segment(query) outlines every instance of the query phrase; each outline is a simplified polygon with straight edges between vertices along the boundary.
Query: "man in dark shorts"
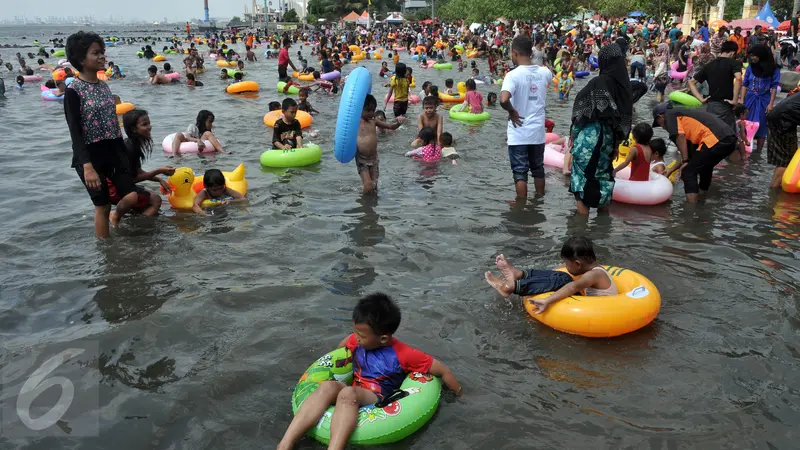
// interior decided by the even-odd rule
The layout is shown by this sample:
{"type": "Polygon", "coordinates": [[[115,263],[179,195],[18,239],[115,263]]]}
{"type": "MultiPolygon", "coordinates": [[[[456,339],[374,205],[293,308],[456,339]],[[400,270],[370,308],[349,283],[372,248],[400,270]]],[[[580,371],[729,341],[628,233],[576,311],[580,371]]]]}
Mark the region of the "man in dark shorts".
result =
{"type": "Polygon", "coordinates": [[[719,56],[701,68],[689,82],[690,92],[701,102],[707,104],[707,111],[717,117],[730,126],[732,130],[736,131],[736,120],[733,113],[733,105],[737,104],[738,93],[741,89],[742,79],[742,63],[734,58],[738,50],[738,45],[734,42],[729,40],[721,44],[719,56]],[[696,84],[708,82],[708,97],[702,96],[696,84]]]}
{"type": "Polygon", "coordinates": [[[287,84],[291,81],[291,77],[287,74],[287,66],[291,66],[294,71],[297,71],[297,69],[290,58],[288,50],[291,44],[291,42],[288,38],[284,38],[283,42],[283,46],[279,52],[278,59],[278,67],[279,81],[287,82],[287,84]]]}

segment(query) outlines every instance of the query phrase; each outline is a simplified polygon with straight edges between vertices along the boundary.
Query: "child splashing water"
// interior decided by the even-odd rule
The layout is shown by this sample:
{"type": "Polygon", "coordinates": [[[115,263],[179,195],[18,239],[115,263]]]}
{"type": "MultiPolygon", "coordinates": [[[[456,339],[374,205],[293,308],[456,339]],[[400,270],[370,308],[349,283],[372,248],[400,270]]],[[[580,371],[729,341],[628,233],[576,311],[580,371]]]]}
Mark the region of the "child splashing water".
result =
{"type": "Polygon", "coordinates": [[[210,215],[204,211],[201,205],[203,201],[208,200],[224,204],[228,204],[232,201],[245,199],[244,195],[235,190],[227,187],[224,176],[220,170],[216,169],[210,169],[204,173],[203,181],[204,185],[204,189],[197,194],[194,200],[193,207],[193,211],[198,214],[205,215],[210,215]]]}
{"type": "Polygon", "coordinates": [[[433,128],[425,127],[420,130],[417,140],[423,146],[406,153],[406,156],[411,156],[415,159],[419,159],[426,162],[432,162],[437,161],[442,157],[441,149],[438,144],[436,134],[433,128]]]}
{"type": "Polygon", "coordinates": [[[543,313],[550,304],[582,292],[587,296],[609,296],[618,294],[617,286],[606,270],[597,262],[592,242],[585,237],[577,236],[569,239],[563,244],[560,255],[568,274],[562,271],[529,269],[524,271],[515,267],[501,254],[496,257],[496,264],[504,278],[498,278],[488,271],[484,275],[489,284],[505,297],[515,294],[522,296],[536,295],[548,292],[553,292],[549,297],[532,301],[537,315],[543,313]]]}

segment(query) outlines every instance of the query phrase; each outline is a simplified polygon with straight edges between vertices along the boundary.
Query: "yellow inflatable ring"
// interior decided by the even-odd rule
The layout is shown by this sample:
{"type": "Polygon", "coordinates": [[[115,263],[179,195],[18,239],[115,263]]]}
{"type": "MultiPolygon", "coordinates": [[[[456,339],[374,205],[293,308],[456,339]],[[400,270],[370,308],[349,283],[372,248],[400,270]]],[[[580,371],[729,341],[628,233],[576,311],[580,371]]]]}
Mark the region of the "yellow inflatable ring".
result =
{"type": "Polygon", "coordinates": [[[230,85],[226,88],[226,92],[230,94],[235,94],[247,92],[258,92],[260,86],[254,81],[240,81],[230,85]]]}
{"type": "MultiPolygon", "coordinates": [[[[265,115],[263,120],[265,125],[270,128],[273,128],[275,123],[283,114],[282,110],[277,110],[269,112],[265,115]]],[[[298,110],[296,114],[296,118],[300,123],[302,128],[307,128],[311,126],[313,119],[311,115],[307,112],[298,110]]]]}
{"type": "Polygon", "coordinates": [[[300,73],[296,71],[291,75],[295,78],[297,78],[302,81],[314,81],[314,77],[312,73],[300,73]]]}
{"type": "Polygon", "coordinates": [[[351,59],[352,62],[357,62],[363,60],[364,58],[363,54],[355,54],[351,59]]]}
{"type": "Polygon", "coordinates": [[[154,62],[159,62],[166,61],[166,57],[160,54],[158,54],[151,60],[154,62]]]}
{"type": "Polygon", "coordinates": [[[129,102],[124,102],[117,105],[116,106],[116,114],[119,115],[123,115],[128,112],[133,110],[134,108],[135,110],[135,105],[129,102]]]}
{"type": "MultiPolygon", "coordinates": [[[[614,281],[620,294],[613,296],[586,296],[576,295],[551,304],[542,314],[535,314],[533,304],[527,300],[547,298],[551,293],[525,297],[524,307],[533,318],[557,330],[586,337],[613,337],[632,332],[649,324],[658,314],[661,304],[660,293],[652,282],[641,274],[628,269],[610,266],[604,266],[614,281]]],[[[557,269],[566,272],[565,268],[557,269]]]]}
{"type": "Polygon", "coordinates": [[[238,66],[238,62],[234,61],[229,62],[224,59],[217,59],[215,64],[219,67],[236,67],[238,66]]]}
{"type": "Polygon", "coordinates": [[[353,56],[361,54],[362,51],[361,48],[355,45],[351,45],[347,48],[355,55],[353,56]]]}
{"type": "Polygon", "coordinates": [[[411,81],[409,85],[409,87],[413,88],[417,86],[416,84],[415,77],[412,75],[411,81]]]}
{"type": "Polygon", "coordinates": [[[440,100],[445,103],[463,103],[465,99],[463,96],[453,96],[446,94],[440,92],[439,95],[440,100]]]}

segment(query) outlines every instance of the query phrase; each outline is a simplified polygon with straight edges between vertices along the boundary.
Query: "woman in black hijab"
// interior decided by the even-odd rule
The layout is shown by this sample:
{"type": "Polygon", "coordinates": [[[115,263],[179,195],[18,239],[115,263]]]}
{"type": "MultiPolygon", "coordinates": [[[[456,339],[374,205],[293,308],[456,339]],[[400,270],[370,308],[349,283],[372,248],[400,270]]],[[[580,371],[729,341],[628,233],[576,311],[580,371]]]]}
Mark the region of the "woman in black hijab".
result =
{"type": "Polygon", "coordinates": [[[630,80],[627,73],[625,56],[616,42],[605,46],[601,49],[598,57],[600,73],[579,92],[575,99],[572,115],[571,138],[572,146],[571,150],[572,160],[570,190],[576,198],[578,213],[588,214],[590,208],[602,208],[610,204],[614,186],[613,165],[619,143],[627,138],[631,128],[633,105],[630,80]]]}
{"type": "Polygon", "coordinates": [[[773,55],[769,48],[764,45],[755,45],[749,48],[750,63],[746,70],[742,84],[742,92],[740,98],[744,98],[744,104],[748,111],[748,120],[759,123],[759,128],[755,134],[756,145],[755,150],[760,152],[763,148],[767,131],[767,114],[773,107],[780,80],[780,71],[775,63],[773,55]]]}

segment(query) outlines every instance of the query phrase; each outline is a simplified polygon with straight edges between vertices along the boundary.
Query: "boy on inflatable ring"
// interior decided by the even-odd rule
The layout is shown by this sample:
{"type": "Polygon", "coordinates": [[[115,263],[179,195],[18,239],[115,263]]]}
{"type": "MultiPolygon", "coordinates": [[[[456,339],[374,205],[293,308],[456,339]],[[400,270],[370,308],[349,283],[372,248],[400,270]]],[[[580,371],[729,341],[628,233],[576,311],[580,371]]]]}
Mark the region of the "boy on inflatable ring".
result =
{"type": "MultiPolygon", "coordinates": [[[[401,314],[399,309],[389,296],[381,293],[373,293],[359,300],[352,314],[354,332],[341,341],[337,347],[345,347],[352,352],[353,385],[349,386],[339,381],[323,381],[313,393],[308,396],[299,408],[277,448],[281,450],[292,449],[302,436],[319,422],[329,405],[336,404],[330,424],[357,424],[359,407],[369,406],[393,395],[410,372],[417,372],[441,377],[445,385],[459,396],[462,392],[462,386],[448,367],[428,354],[402,343],[393,336],[400,324],[401,314]]],[[[329,448],[344,448],[350,438],[351,433],[339,433],[331,426],[329,448]]]]}

